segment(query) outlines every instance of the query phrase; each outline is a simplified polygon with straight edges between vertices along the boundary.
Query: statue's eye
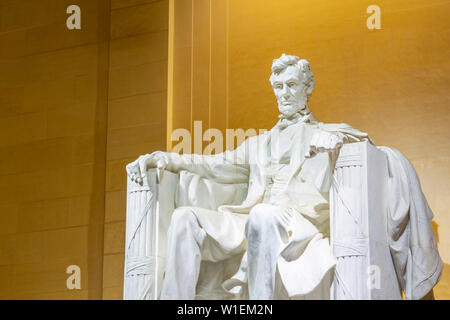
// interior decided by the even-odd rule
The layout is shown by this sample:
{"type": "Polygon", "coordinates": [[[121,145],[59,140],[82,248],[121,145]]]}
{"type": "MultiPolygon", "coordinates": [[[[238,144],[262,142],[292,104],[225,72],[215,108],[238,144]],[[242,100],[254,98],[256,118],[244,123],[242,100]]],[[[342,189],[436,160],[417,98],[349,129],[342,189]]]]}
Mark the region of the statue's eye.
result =
{"type": "Polygon", "coordinates": [[[282,85],[280,84],[278,84],[274,86],[276,87],[274,88],[278,89],[282,89],[282,85]]]}
{"type": "Polygon", "coordinates": [[[292,82],[287,85],[290,87],[296,86],[295,85],[295,83],[292,82]]]}

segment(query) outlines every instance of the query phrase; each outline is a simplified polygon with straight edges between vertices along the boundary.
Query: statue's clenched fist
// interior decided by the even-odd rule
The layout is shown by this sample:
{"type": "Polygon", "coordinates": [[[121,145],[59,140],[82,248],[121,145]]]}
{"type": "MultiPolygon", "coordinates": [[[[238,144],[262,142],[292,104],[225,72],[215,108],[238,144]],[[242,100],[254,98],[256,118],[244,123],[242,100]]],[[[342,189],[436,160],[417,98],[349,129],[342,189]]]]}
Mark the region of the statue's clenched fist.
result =
{"type": "Polygon", "coordinates": [[[311,140],[310,145],[310,152],[309,157],[311,157],[315,154],[322,152],[330,152],[339,150],[342,146],[344,142],[342,136],[335,133],[330,132],[326,131],[319,131],[314,134],[311,140]]]}
{"type": "Polygon", "coordinates": [[[142,183],[146,175],[147,169],[152,168],[165,169],[169,162],[169,158],[167,153],[161,151],[157,151],[152,153],[141,156],[136,160],[126,166],[127,173],[131,180],[137,183],[142,183]]]}

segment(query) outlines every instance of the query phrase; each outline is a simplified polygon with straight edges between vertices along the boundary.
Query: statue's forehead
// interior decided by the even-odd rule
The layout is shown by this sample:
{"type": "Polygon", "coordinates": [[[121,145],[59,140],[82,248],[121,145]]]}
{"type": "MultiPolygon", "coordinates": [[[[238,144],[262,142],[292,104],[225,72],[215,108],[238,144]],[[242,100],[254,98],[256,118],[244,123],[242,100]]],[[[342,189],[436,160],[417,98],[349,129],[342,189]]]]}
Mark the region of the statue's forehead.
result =
{"type": "Polygon", "coordinates": [[[274,74],[272,79],[274,80],[272,81],[283,81],[294,78],[295,79],[301,79],[300,69],[298,67],[294,66],[288,66],[288,67],[278,74],[274,74]]]}

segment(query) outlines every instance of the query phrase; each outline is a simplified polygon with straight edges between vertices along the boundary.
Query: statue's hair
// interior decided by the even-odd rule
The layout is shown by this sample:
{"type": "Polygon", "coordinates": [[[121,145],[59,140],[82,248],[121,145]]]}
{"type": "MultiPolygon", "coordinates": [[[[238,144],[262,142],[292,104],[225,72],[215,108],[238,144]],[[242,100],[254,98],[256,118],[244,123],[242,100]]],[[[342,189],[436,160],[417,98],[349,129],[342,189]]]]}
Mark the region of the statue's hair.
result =
{"type": "Polygon", "coordinates": [[[287,55],[283,53],[280,58],[274,60],[271,68],[272,74],[270,78],[270,82],[273,83],[273,76],[279,74],[285,70],[289,66],[294,66],[298,68],[301,72],[303,77],[303,82],[306,87],[306,92],[308,99],[311,95],[315,84],[315,79],[311,70],[309,62],[306,60],[293,55],[287,55]]]}

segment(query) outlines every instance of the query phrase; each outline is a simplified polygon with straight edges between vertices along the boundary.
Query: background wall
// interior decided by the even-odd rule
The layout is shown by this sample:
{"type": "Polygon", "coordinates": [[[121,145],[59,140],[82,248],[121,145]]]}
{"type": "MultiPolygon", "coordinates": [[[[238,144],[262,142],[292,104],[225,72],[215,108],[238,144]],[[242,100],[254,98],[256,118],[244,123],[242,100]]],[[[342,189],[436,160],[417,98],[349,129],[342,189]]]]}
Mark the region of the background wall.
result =
{"type": "Polygon", "coordinates": [[[103,220],[106,137],[107,69],[108,55],[107,44],[109,25],[109,1],[76,1],[83,9],[83,27],[81,31],[69,31],[66,27],[66,8],[73,2],[64,0],[21,1],[1,0],[0,5],[0,235],[0,299],[76,299],[99,298],[102,294],[101,280],[102,270],[103,220]],[[78,265],[81,269],[81,290],[68,291],[66,287],[66,268],[70,265],[78,265]]]}
{"type": "Polygon", "coordinates": [[[0,299],[118,299],[122,297],[126,175],[125,164],[145,153],[165,148],[166,116],[168,1],[134,0],[19,0],[0,0],[0,267],[0,299]],[[73,3],[81,7],[82,30],[69,31],[66,26],[66,8],[73,3]],[[66,285],[66,267],[77,264],[81,269],[81,290],[67,290],[66,285]]]}
{"type": "Polygon", "coordinates": [[[103,299],[123,299],[123,277],[126,205],[126,177],[125,166],[142,155],[157,150],[164,150],[166,143],[167,58],[168,46],[168,1],[118,0],[111,2],[111,32],[110,55],[109,98],[107,143],[105,232],[104,241],[103,299]]]}
{"type": "MultiPolygon", "coordinates": [[[[217,1],[205,0],[177,0],[172,2],[170,15],[171,21],[171,27],[169,57],[169,79],[167,131],[168,147],[172,146],[171,136],[173,129],[184,128],[193,132],[193,121],[201,121],[203,132],[212,127],[223,131],[227,128],[228,114],[227,104],[228,100],[228,71],[227,18],[228,2],[221,0],[217,1]]],[[[192,148],[192,152],[200,153],[202,151],[192,148]]]]}

